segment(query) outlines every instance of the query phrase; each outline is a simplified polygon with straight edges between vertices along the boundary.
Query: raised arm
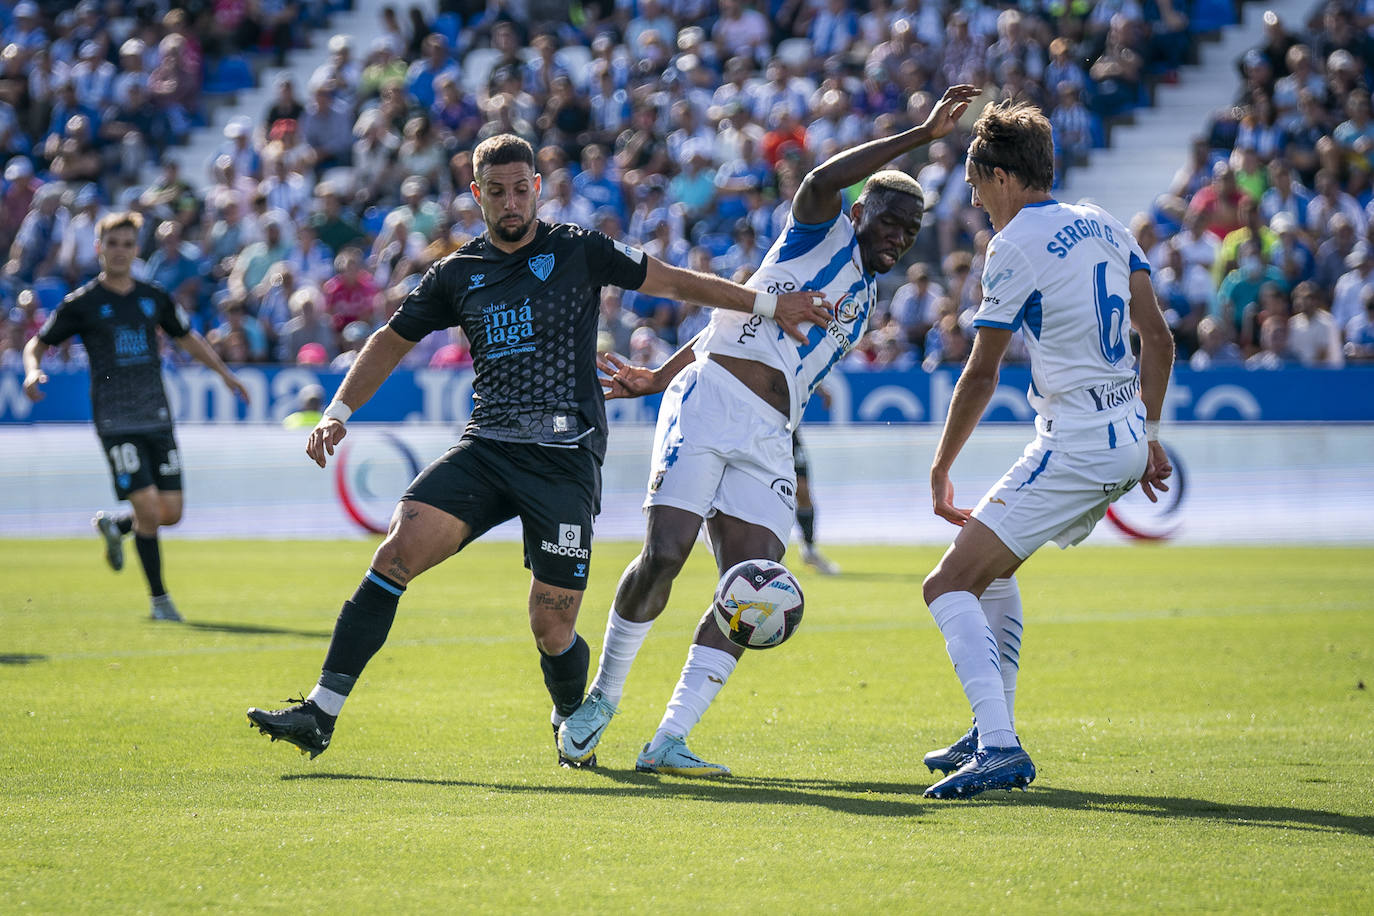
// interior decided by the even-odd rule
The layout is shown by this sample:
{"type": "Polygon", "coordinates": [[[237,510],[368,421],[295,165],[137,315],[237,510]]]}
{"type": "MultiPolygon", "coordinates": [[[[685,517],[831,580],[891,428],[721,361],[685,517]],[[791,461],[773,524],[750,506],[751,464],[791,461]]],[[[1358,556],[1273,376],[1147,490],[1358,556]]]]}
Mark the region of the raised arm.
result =
{"type": "Polygon", "coordinates": [[[930,474],[933,509],[937,515],[958,526],[964,525],[971,516],[971,510],[956,508],[953,503],[953,486],[949,476],[952,466],[983,414],[997,386],[1002,357],[1014,332],[1009,329],[985,326],[977,330],[971,353],[955,387],[930,474]]]}
{"type": "Polygon", "coordinates": [[[949,88],[923,124],[894,135],[873,140],[837,154],[807,174],[794,197],[792,211],[797,221],[808,224],[818,224],[833,219],[841,210],[841,191],[870,176],[901,155],[949,134],[966,110],[970,101],[981,92],[976,86],[960,84],[949,88]]]}
{"type": "Polygon", "coordinates": [[[805,291],[775,295],[757,291],[717,276],[674,267],[649,256],[646,277],[637,291],[651,297],[684,300],[740,312],[760,314],[774,318],[784,331],[799,341],[806,340],[799,326],[809,322],[825,328],[834,313],[820,291],[805,291]]]}
{"type": "Polygon", "coordinates": [[[371,335],[358,357],[348,371],[341,385],[317,426],[311,431],[306,448],[307,455],[322,468],[326,466],[327,456],[333,456],[335,446],[346,436],[345,423],[352,412],[367,402],[415,344],[394,331],[388,326],[383,326],[371,335]]]}
{"type": "Polygon", "coordinates": [[[1140,397],[1146,408],[1146,423],[1149,457],[1146,469],[1140,481],[1141,489],[1151,502],[1157,501],[1155,490],[1168,491],[1168,486],[1162,483],[1172,475],[1172,469],[1166,453],[1158,440],[1158,428],[1175,355],[1173,336],[1161,311],[1147,270],[1135,270],[1130,275],[1130,316],[1132,324],[1140,338],[1140,397]]]}

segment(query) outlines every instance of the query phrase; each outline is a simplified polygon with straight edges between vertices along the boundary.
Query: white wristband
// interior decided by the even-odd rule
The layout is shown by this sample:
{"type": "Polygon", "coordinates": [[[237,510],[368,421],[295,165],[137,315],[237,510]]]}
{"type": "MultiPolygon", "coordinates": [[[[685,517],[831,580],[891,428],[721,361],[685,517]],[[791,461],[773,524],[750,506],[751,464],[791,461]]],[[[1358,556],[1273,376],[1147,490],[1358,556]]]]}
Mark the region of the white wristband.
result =
{"type": "Polygon", "coordinates": [[[329,404],[322,414],[323,418],[335,419],[342,423],[346,423],[351,416],[353,410],[340,400],[336,399],[329,404]]]}
{"type": "Polygon", "coordinates": [[[762,291],[756,293],[752,311],[754,314],[769,318],[773,318],[775,315],[778,298],[776,294],[762,291]]]}
{"type": "Polygon", "coordinates": [[[1157,420],[1145,420],[1145,428],[1147,436],[1147,441],[1158,441],[1161,421],[1157,420]]]}

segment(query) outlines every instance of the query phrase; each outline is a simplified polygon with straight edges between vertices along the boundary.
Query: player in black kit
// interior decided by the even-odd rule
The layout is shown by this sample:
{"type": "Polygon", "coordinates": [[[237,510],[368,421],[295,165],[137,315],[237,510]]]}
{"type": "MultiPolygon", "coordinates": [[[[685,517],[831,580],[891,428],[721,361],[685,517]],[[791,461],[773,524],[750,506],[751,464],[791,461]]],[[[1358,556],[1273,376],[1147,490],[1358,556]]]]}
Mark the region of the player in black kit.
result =
{"type": "Polygon", "coordinates": [[[307,441],[306,453],[322,467],[346,432],[346,419],[373,395],[404,355],[429,332],[460,326],[471,342],[474,365],[474,409],[460,442],[416,477],[398,504],[386,536],[355,594],[343,604],[317,686],[298,704],[279,710],[248,709],[249,722],[274,739],[286,740],[314,757],[328,748],[337,715],[367,662],[384,644],[402,594],[411,581],[499,523],[519,516],[523,530],[525,564],[531,571],[529,618],[553,710],[555,744],[558,724],[581,703],[589,666],[589,649],[574,627],[590,569],[593,518],[599,510],[602,462],[607,436],[604,402],[596,368],[596,333],[601,287],[609,285],[746,312],[774,313],[786,331],[801,339],[800,323],[829,321],[830,311],[819,293],[763,294],[717,277],[674,268],[602,234],[567,224],[548,225],[534,218],[541,184],[529,143],[509,134],[486,139],[474,150],[472,191],[481,208],[487,232],[431,267],[388,324],[373,334],[307,441]]]}
{"type": "Polygon", "coordinates": [[[142,219],[137,213],[111,213],[98,222],[96,246],[101,271],[95,279],[67,296],[24,350],[25,394],[34,402],[44,397],[40,387],[48,380],[40,365],[45,350],[79,334],[90,361],[92,411],[96,429],[112,474],[117,498],[129,501],[133,511],[116,517],[98,513],[94,522],[105,541],[107,562],[117,571],[123,567],[122,537],[132,531],[150,591],[153,620],[182,620],[162,582],[158,528],[177,524],[183,512],[181,466],[161,372],[159,328],[220,377],[245,402],[249,394],[201,336],[190,328],[185,314],[160,287],[134,279],[131,273],[142,219]]]}

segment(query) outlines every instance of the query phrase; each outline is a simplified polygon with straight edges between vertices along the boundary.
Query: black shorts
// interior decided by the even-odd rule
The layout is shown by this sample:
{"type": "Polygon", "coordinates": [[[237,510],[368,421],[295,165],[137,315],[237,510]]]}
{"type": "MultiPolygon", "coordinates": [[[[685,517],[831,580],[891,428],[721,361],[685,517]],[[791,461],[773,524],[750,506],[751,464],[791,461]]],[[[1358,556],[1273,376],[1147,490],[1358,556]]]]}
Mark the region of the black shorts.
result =
{"type": "Polygon", "coordinates": [[[801,440],[798,430],[793,430],[792,444],[795,474],[797,478],[809,478],[809,466],[807,453],[804,445],[801,440]]]}
{"type": "Polygon", "coordinates": [[[429,504],[467,523],[472,531],[465,545],[504,521],[519,516],[523,528],[524,562],[538,581],[561,588],[584,590],[589,576],[593,519],[600,512],[601,466],[593,454],[582,447],[564,448],[464,436],[459,443],[421,472],[401,499],[429,504]]]}
{"type": "Polygon", "coordinates": [[[152,486],[162,491],[181,491],[183,487],[179,453],[173,432],[161,432],[100,435],[103,452],[111,470],[117,499],[124,500],[133,492],[152,486]]]}

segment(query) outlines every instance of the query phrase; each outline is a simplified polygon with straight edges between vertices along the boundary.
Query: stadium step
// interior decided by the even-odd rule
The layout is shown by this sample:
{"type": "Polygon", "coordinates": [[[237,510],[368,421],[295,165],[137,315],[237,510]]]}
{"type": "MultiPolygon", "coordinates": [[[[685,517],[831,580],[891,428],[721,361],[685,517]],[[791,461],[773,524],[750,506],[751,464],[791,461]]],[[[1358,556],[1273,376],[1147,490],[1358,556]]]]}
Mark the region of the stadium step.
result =
{"type": "Polygon", "coordinates": [[[1263,44],[1263,13],[1271,9],[1291,28],[1301,23],[1309,12],[1311,0],[1276,0],[1265,4],[1245,3],[1240,24],[1222,29],[1219,40],[1201,45],[1198,65],[1182,67],[1177,83],[1162,83],[1156,88],[1155,107],[1135,110],[1133,124],[1113,127],[1110,148],[1094,150],[1087,166],[1070,171],[1056,196],[1065,201],[1092,200],[1126,223],[1136,214],[1150,210],[1156,198],[1167,191],[1175,173],[1189,160],[1192,139],[1202,133],[1212,113],[1231,104],[1240,84],[1236,63],[1246,50],[1263,44]]]}

